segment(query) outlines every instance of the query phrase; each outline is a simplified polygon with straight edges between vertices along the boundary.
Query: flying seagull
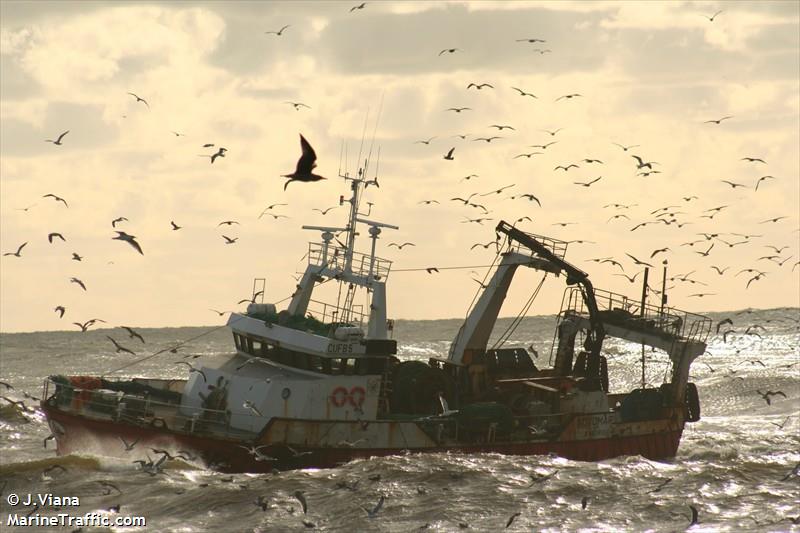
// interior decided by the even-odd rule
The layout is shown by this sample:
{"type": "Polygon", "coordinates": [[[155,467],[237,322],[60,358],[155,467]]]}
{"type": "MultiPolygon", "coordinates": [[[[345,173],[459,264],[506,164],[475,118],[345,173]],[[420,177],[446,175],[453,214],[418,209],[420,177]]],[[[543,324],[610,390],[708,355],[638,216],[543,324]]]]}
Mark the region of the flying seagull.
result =
{"type": "Polygon", "coordinates": [[[129,353],[135,356],[135,352],[120,345],[116,340],[109,336],[106,336],[114,345],[116,349],[116,353],[122,352],[129,353]]]}
{"type": "Polygon", "coordinates": [[[149,105],[147,101],[146,100],[131,92],[126,93],[136,98],[136,102],[143,102],[148,108],[149,110],[149,105]]]}
{"type": "Polygon", "coordinates": [[[287,101],[285,103],[292,105],[296,111],[299,111],[301,107],[309,108],[310,109],[311,107],[301,102],[297,102],[287,101]]]}
{"type": "Polygon", "coordinates": [[[278,36],[282,36],[283,32],[292,25],[284,25],[280,30],[276,31],[266,31],[265,34],[274,34],[278,36]]]}
{"type": "Polygon", "coordinates": [[[442,157],[446,160],[450,160],[450,161],[454,160],[453,153],[455,149],[455,146],[448,151],[448,153],[442,157]]]}
{"type": "Polygon", "coordinates": [[[312,172],[316,165],[316,161],[317,157],[315,151],[305,138],[300,133],[300,139],[302,154],[297,163],[295,171],[293,173],[281,176],[289,178],[284,187],[284,191],[292,181],[313,182],[325,179],[324,177],[317,175],[312,172]]]}
{"type": "Polygon", "coordinates": [[[10,256],[21,257],[20,253],[21,253],[22,249],[29,243],[27,241],[19,246],[16,252],[12,252],[4,253],[3,256],[10,256]]]}
{"type": "Polygon", "coordinates": [[[55,145],[62,145],[62,141],[63,137],[69,133],[69,129],[59,135],[56,140],[46,139],[45,142],[49,142],[54,144],[55,145]]]}
{"type": "Polygon", "coordinates": [[[126,232],[116,231],[117,235],[116,237],[112,237],[113,240],[119,240],[127,242],[136,250],[142,255],[143,255],[142,249],[138,242],[135,240],[135,236],[127,234],[126,232]]]}
{"type": "Polygon", "coordinates": [[[63,203],[68,209],[68,205],[66,201],[62,198],[51,193],[50,193],[43,195],[43,198],[50,197],[52,197],[55,201],[59,201],[63,203]]]}

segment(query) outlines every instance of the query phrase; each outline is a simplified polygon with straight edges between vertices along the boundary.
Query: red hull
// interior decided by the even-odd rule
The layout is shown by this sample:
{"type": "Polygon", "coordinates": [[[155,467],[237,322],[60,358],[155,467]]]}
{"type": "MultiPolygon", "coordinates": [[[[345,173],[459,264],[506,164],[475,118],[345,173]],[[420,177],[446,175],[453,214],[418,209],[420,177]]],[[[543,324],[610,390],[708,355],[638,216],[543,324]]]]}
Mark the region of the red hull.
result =
{"type": "Polygon", "coordinates": [[[402,448],[302,448],[303,454],[293,457],[286,446],[279,443],[263,452],[279,460],[266,462],[258,462],[242,445],[254,443],[227,439],[195,436],[163,429],[125,424],[76,416],[44,405],[43,409],[50,421],[60,424],[64,430],[63,435],[56,431],[57,453],[61,455],[87,452],[133,459],[141,457],[152,448],[172,450],[186,450],[199,456],[205,464],[224,472],[271,472],[276,469],[280,470],[304,468],[332,468],[355,459],[377,456],[389,456],[407,452],[418,453],[454,452],[461,453],[496,453],[508,455],[544,455],[552,453],[571,460],[595,461],[628,455],[640,455],[652,460],[667,459],[676,456],[682,431],[678,429],[642,435],[585,440],[503,443],[417,448],[409,450],[402,448]],[[129,442],[138,441],[134,451],[125,452],[119,437],[129,442]]]}

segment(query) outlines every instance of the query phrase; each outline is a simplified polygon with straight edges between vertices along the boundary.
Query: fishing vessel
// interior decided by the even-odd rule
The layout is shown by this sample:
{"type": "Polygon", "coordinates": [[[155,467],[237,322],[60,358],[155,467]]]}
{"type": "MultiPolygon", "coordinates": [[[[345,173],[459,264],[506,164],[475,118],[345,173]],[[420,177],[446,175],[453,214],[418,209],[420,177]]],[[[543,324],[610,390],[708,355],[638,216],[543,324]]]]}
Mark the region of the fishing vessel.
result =
{"type": "Polygon", "coordinates": [[[497,225],[497,257],[446,354],[424,361],[399,359],[387,308],[387,284],[393,263],[377,255],[381,235],[398,227],[367,218],[359,209],[365,187],[374,182],[359,176],[339,175],[349,184],[350,198],[340,197],[340,204],[350,204],[347,222],[340,226],[302,226],[321,233],[321,241],[309,243],[306,268],[285,310],[265,301],[264,284],[254,283],[253,297],[245,312],[231,312],[227,321],[235,350],[222,364],[193,367],[184,380],[149,377],[51,376],[45,380],[42,405],[61,455],[87,453],[142,458],[154,449],[227,472],[266,472],[286,469],[335,467],[353,459],[405,453],[448,452],[470,453],[489,452],[518,455],[555,454],[574,460],[595,461],[630,454],[659,460],[675,456],[686,423],[700,419],[700,405],[696,387],[689,380],[690,365],[705,349],[712,322],[708,318],[666,306],[666,297],[657,305],[594,288],[587,273],[565,260],[568,242],[525,232],[503,221],[497,225]],[[518,267],[532,268],[567,282],[548,364],[535,363],[530,349],[488,342],[518,267]],[[616,391],[602,343],[611,336],[663,351],[670,362],[664,383],[656,387],[645,384],[643,350],[641,387],[616,391]],[[315,301],[315,290],[327,283],[339,287],[335,302],[315,301]],[[356,251],[357,238],[366,229],[368,251],[356,251]]]}

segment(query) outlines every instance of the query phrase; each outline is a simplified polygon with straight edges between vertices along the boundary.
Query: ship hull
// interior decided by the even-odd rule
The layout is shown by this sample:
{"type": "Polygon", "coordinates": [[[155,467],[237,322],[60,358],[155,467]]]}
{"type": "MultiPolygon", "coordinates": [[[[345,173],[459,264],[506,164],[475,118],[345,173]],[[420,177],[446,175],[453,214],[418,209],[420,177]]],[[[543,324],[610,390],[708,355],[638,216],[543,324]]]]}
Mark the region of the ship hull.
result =
{"type": "MultiPolygon", "coordinates": [[[[369,447],[356,446],[349,442],[319,447],[302,442],[289,442],[286,437],[299,430],[308,435],[320,434],[326,430],[324,422],[275,420],[254,441],[193,435],[158,427],[125,424],[111,420],[84,417],[44,404],[43,408],[55,437],[58,455],[90,453],[133,460],[159,457],[153,449],[170,451],[174,455],[182,450],[197,458],[195,462],[222,472],[247,472],[262,473],[301,468],[333,468],[356,459],[412,453],[494,453],[517,456],[554,454],[571,460],[596,461],[635,454],[653,460],[669,459],[677,454],[683,426],[667,420],[653,422],[639,434],[617,435],[607,437],[571,438],[543,441],[465,443],[451,442],[443,443],[414,441],[397,444],[369,447]],[[246,449],[257,445],[267,460],[259,460],[246,449]],[[132,450],[126,451],[121,439],[136,444],[132,450]]],[[[377,432],[403,433],[402,423],[393,421],[383,422],[370,422],[377,432]]]]}

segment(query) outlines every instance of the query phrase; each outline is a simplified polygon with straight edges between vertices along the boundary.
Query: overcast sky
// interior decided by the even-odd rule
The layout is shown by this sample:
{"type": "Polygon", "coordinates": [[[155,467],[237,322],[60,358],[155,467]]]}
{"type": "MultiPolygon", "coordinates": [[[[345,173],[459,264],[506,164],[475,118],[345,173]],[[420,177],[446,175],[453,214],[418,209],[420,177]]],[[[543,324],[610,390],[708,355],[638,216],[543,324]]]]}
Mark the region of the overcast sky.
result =
{"type": "MultiPolygon", "coordinates": [[[[231,310],[252,291],[252,278],[267,277],[267,301],[281,301],[292,292],[313,232],[299,229],[302,224],[343,225],[346,210],[312,211],[335,206],[348,187],[338,176],[342,145],[347,146],[347,169],[353,174],[367,116],[367,146],[375,129],[372,169],[380,146],[379,189],[370,187],[365,198],[374,204],[370,218],[400,226],[381,235],[378,254],[395,262],[388,283],[389,317],[416,319],[463,317],[478,286],[471,269],[405,273],[401,268],[490,265],[496,250],[471,245],[492,241],[498,220],[517,221],[523,230],[572,242],[566,258],[589,273],[596,287],[640,297],[642,275],[630,284],[617,266],[588,259],[613,257],[630,277],[641,271],[626,254],[655,265],[650,284],[660,287],[662,259],[669,260],[669,276],[692,274],[670,282],[669,304],[694,312],[800,305],[800,157],[800,8],[798,2],[371,2],[351,12],[357,2],[0,2],[0,252],[11,253],[27,241],[20,254],[0,257],[0,331],[78,329],[70,323],[103,317],[110,325],[173,326],[214,324],[223,321],[208,309],[231,310]],[[314,145],[323,182],[283,184],[300,153],[299,132],[314,145]],[[113,237],[112,219],[126,217],[116,227],[137,237],[145,255],[113,237]],[[504,192],[471,199],[490,212],[449,200],[514,184],[504,192]],[[643,177],[632,154],[652,163],[654,173],[643,177]],[[288,202],[268,212],[290,218],[258,217],[266,205],[288,202]],[[207,159],[219,145],[227,148],[226,158],[207,159]],[[663,217],[672,224],[656,222],[657,209],[670,206],[663,217]],[[47,242],[50,232],[61,232],[67,241],[47,242]],[[69,130],[60,146],[45,142],[69,130]],[[516,197],[533,193],[543,205],[516,197]],[[60,304],[67,309],[63,319],[53,309],[60,304]],[[309,105],[296,111],[287,100],[309,105]],[[415,243],[398,250],[387,243],[415,243]],[[44,194],[65,198],[67,207],[44,194]],[[222,234],[239,240],[226,246],[222,234]],[[68,280],[82,279],[87,291],[68,280]],[[454,161],[442,159],[454,147],[454,161]],[[472,108],[456,114],[448,107],[472,108]],[[475,138],[501,136],[489,143],[475,138]]],[[[518,274],[502,315],[516,315],[542,276],[528,270],[518,274]]],[[[564,287],[563,278],[549,278],[530,313],[557,313],[564,287]]]]}

